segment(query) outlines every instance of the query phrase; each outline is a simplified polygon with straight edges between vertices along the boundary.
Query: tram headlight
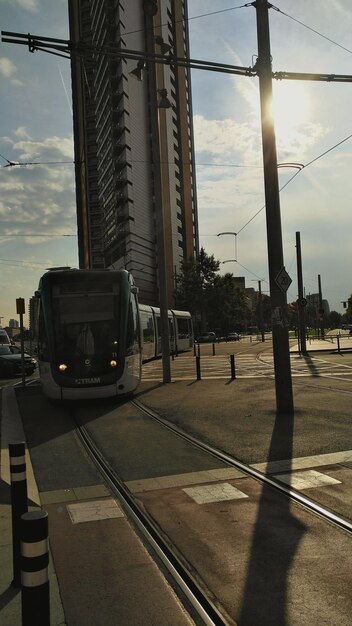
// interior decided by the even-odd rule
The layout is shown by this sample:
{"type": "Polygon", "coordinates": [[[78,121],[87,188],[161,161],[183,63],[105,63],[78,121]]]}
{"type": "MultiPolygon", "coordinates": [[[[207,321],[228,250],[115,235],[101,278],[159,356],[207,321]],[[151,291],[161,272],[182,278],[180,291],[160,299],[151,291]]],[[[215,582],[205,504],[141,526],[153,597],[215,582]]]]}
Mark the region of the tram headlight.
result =
{"type": "Polygon", "coordinates": [[[60,363],[58,367],[59,371],[61,372],[65,372],[68,368],[68,366],[64,363],[60,363]]]}
{"type": "Polygon", "coordinates": [[[110,362],[110,366],[113,368],[117,367],[117,361],[113,359],[110,362]]]}

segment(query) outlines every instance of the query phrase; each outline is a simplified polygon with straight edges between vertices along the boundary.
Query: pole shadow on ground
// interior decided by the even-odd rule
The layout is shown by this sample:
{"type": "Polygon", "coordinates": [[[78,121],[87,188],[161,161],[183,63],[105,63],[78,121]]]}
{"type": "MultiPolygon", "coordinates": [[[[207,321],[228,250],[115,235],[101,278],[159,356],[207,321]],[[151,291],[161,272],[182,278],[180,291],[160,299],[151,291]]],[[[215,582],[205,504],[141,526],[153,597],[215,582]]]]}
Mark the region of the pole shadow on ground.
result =
{"type": "MultiPolygon", "coordinates": [[[[257,623],[263,626],[287,626],[290,621],[287,614],[289,575],[291,566],[299,543],[305,531],[305,527],[295,516],[288,498],[275,491],[268,485],[264,483],[258,506],[258,512],[253,534],[242,602],[237,621],[238,626],[252,626],[257,623]]],[[[292,460],[292,452],[294,417],[293,415],[277,415],[274,426],[268,456],[268,463],[278,459],[278,449],[284,454],[283,459],[292,460]]],[[[289,473],[289,469],[284,473],[289,473]]]]}

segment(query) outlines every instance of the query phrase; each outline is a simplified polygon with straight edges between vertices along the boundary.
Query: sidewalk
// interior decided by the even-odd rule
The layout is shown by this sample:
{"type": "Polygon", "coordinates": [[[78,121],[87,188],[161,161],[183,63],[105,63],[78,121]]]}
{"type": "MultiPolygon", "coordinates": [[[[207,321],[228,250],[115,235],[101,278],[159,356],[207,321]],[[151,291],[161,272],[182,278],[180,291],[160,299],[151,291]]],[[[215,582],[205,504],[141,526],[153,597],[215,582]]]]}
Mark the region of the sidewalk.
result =
{"type": "MultiPolygon", "coordinates": [[[[338,352],[339,350],[342,352],[352,351],[352,336],[346,335],[339,335],[341,336],[331,335],[333,336],[326,335],[324,339],[318,338],[308,338],[306,341],[306,346],[307,352],[323,351],[338,352]]],[[[290,352],[295,353],[299,352],[299,347],[298,343],[290,347],[290,352]]]]}
{"type": "Polygon", "coordinates": [[[142,624],[148,626],[192,626],[194,623],[184,608],[172,587],[139,537],[114,496],[103,482],[80,445],[72,427],[72,422],[64,408],[48,404],[39,387],[18,388],[16,395],[13,385],[2,389],[1,428],[0,551],[0,624],[15,626],[22,624],[21,590],[12,586],[13,572],[11,504],[8,443],[26,440],[24,429],[29,437],[30,457],[26,449],[26,465],[29,511],[42,505],[49,515],[50,558],[49,562],[50,626],[112,626],[121,625],[138,626],[142,624]]]}
{"type": "MultiPolygon", "coordinates": [[[[12,531],[11,502],[8,444],[17,441],[25,441],[25,437],[13,386],[9,386],[2,389],[1,424],[0,488],[0,560],[1,564],[0,573],[0,623],[5,625],[12,626],[21,625],[21,592],[20,588],[12,586],[13,574],[12,531]]],[[[51,625],[56,626],[65,624],[64,614],[61,602],[56,574],[50,557],[49,568],[51,625]]],[[[33,510],[40,506],[40,500],[29,453],[26,447],[26,467],[29,510],[33,510]]]]}

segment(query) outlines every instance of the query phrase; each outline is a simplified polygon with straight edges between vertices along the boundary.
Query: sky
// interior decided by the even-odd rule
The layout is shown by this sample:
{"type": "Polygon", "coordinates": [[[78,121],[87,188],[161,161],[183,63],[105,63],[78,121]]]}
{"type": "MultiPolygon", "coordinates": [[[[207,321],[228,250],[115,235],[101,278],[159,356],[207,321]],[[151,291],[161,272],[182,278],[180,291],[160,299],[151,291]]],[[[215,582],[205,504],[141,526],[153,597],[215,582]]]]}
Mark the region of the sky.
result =
{"type": "MultiPolygon", "coordinates": [[[[46,268],[59,265],[78,266],[73,155],[70,65],[67,60],[41,52],[30,53],[25,46],[0,43],[0,315],[4,327],[11,317],[17,319],[15,298],[24,297],[27,304],[46,268]],[[9,166],[9,162],[41,164],[9,166]]],[[[305,294],[317,293],[320,274],[323,298],[327,299],[331,310],[344,311],[342,303],[352,294],[351,265],[351,212],[352,160],[351,83],[316,82],[284,80],[274,82],[274,114],[278,164],[294,163],[305,165],[300,169],[290,166],[278,168],[284,265],[292,280],[287,296],[289,303],[297,298],[296,232],[300,233],[305,294]]],[[[219,271],[245,277],[247,287],[257,288],[260,279],[263,293],[269,293],[267,238],[261,137],[258,78],[197,70],[192,70],[192,100],[196,157],[196,175],[200,245],[222,263],[219,271]],[[217,235],[229,231],[237,235],[217,235]]],[[[352,5],[349,0],[277,0],[269,12],[273,71],[307,72],[323,74],[351,74],[352,5]]],[[[188,5],[191,58],[246,67],[254,66],[257,52],[256,9],[237,0],[189,0],[188,5]]],[[[67,0],[0,0],[1,30],[68,39],[67,0]]]]}

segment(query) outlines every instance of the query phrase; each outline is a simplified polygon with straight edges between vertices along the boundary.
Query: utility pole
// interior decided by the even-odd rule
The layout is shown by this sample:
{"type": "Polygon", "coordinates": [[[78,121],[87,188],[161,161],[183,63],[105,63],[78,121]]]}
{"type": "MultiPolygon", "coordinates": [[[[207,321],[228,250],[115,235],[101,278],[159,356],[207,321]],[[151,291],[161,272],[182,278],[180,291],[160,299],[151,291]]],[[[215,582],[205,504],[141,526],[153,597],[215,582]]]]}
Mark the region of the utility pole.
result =
{"type": "Polygon", "coordinates": [[[325,339],[324,322],[324,312],[322,298],[321,278],[319,274],[318,276],[318,280],[319,300],[319,315],[320,327],[321,339],[325,339]]]}
{"type": "Polygon", "coordinates": [[[298,289],[298,303],[299,325],[299,342],[300,350],[303,355],[307,355],[306,344],[306,328],[305,317],[306,299],[304,298],[303,287],[302,264],[301,253],[301,249],[300,232],[296,232],[296,247],[297,267],[298,289]]]}
{"type": "Polygon", "coordinates": [[[268,7],[268,0],[257,0],[253,3],[256,9],[258,48],[257,70],[259,79],[261,114],[263,161],[265,194],[269,274],[272,315],[272,327],[277,413],[282,414],[289,414],[294,412],[289,346],[286,291],[291,281],[284,268],[280,208],[276,145],[274,127],[271,110],[272,96],[272,72],[270,46],[268,7]]]}
{"type": "MultiPolygon", "coordinates": [[[[163,201],[163,185],[161,167],[161,115],[157,104],[158,88],[158,78],[156,64],[152,61],[147,61],[148,70],[149,94],[151,102],[152,157],[153,162],[156,226],[157,255],[160,309],[162,363],[163,371],[163,382],[168,384],[171,380],[170,345],[168,310],[167,275],[165,233],[165,221],[163,201]]],[[[147,36],[146,41],[147,53],[154,53],[154,24],[153,19],[158,10],[157,3],[152,0],[147,0],[144,4],[145,19],[147,36]]]]}
{"type": "Polygon", "coordinates": [[[264,328],[263,321],[263,303],[261,287],[261,280],[258,280],[259,303],[259,329],[261,333],[261,341],[264,342],[265,340],[264,328]]]}

